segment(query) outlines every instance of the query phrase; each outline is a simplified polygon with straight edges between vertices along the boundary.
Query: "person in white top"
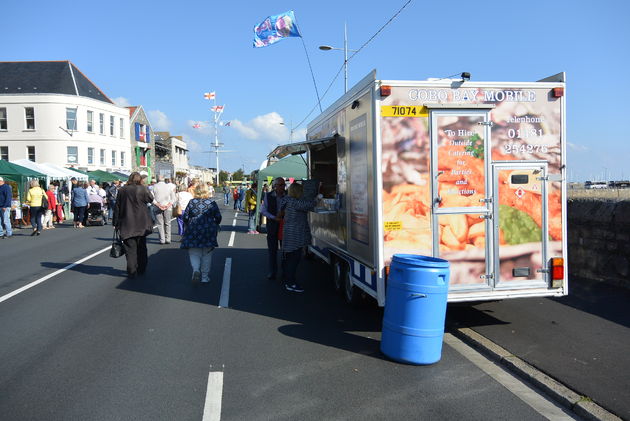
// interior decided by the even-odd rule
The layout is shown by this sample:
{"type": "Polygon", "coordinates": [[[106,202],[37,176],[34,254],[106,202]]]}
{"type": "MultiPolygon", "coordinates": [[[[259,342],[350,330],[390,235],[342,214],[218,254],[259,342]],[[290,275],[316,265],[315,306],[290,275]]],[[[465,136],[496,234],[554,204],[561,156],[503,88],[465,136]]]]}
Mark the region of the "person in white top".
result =
{"type": "Polygon", "coordinates": [[[93,179],[89,181],[89,185],[90,184],[86,189],[88,196],[91,194],[99,195],[100,187],[97,185],[95,180],[93,179]]]}
{"type": "Polygon", "coordinates": [[[177,207],[179,207],[181,214],[177,216],[178,228],[178,235],[183,236],[184,234],[184,226],[183,215],[189,201],[193,199],[193,196],[188,190],[184,184],[180,184],[177,188],[178,192],[177,193],[177,207]]]}
{"type": "Polygon", "coordinates": [[[164,176],[158,176],[158,183],[154,185],[152,191],[154,198],[153,203],[160,241],[161,244],[170,244],[171,240],[171,228],[172,208],[176,200],[175,191],[168,185],[164,181],[164,176]]]}

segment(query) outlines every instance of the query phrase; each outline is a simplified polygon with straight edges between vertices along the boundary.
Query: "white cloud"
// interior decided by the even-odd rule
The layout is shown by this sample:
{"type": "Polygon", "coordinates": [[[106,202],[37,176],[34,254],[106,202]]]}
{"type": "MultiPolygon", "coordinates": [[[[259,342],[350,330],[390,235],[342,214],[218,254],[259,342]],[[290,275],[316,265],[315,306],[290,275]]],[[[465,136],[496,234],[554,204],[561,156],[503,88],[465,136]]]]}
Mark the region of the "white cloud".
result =
{"type": "Polygon", "coordinates": [[[171,125],[171,120],[167,117],[165,113],[159,110],[152,110],[148,111],[148,115],[152,123],[153,129],[164,131],[170,130],[171,125]]]}
{"type": "Polygon", "coordinates": [[[283,142],[287,142],[289,138],[289,126],[280,123],[284,123],[284,119],[277,112],[272,112],[267,114],[258,116],[253,119],[248,123],[244,123],[239,120],[232,120],[231,125],[233,127],[243,136],[249,139],[259,139],[274,142],[272,143],[283,142]]]}
{"type": "Polygon", "coordinates": [[[569,142],[567,142],[567,146],[568,145],[570,149],[577,151],[583,152],[584,151],[588,151],[589,149],[588,147],[581,145],[576,144],[569,142]]]}
{"type": "Polygon", "coordinates": [[[121,97],[112,98],[112,102],[113,101],[115,105],[122,107],[127,107],[131,106],[131,104],[127,98],[121,96],[121,97]]]}

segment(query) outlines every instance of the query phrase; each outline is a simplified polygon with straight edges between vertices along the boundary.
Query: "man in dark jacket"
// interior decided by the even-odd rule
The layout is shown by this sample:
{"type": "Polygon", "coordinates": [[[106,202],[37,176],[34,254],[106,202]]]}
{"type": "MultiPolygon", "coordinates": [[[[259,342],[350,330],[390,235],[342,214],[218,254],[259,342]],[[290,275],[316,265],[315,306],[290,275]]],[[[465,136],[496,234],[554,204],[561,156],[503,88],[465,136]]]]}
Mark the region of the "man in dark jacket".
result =
{"type": "Polygon", "coordinates": [[[153,202],[153,196],[142,182],[142,177],[138,172],[134,172],[130,176],[126,186],[120,189],[117,194],[113,225],[119,232],[124,245],[127,262],[127,273],[129,278],[133,278],[145,272],[148,261],[146,242],[146,236],[152,233],[152,220],[147,208],[148,204],[153,202]]]}
{"type": "Polygon", "coordinates": [[[265,194],[263,198],[263,202],[261,210],[261,214],[266,217],[267,240],[269,263],[269,273],[267,279],[276,279],[278,266],[277,259],[279,238],[280,216],[280,203],[285,194],[285,180],[281,177],[277,177],[273,183],[273,191],[265,194]]]}
{"type": "Polygon", "coordinates": [[[12,236],[12,230],[10,214],[11,210],[12,193],[12,189],[10,185],[4,183],[4,179],[0,176],[0,237],[4,239],[12,236]]]}

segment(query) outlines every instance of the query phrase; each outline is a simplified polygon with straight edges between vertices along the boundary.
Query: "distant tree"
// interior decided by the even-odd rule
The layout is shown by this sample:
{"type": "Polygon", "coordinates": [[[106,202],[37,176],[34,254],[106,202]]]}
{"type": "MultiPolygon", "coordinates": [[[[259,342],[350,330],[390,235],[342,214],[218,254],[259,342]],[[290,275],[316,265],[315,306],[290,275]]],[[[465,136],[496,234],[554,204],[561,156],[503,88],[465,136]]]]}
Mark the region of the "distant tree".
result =
{"type": "Polygon", "coordinates": [[[235,181],[242,181],[244,178],[244,173],[242,169],[239,169],[233,173],[232,176],[232,180],[235,181]]]}
{"type": "Polygon", "coordinates": [[[220,183],[222,183],[229,180],[229,174],[227,171],[221,170],[219,174],[219,179],[220,183]]]}

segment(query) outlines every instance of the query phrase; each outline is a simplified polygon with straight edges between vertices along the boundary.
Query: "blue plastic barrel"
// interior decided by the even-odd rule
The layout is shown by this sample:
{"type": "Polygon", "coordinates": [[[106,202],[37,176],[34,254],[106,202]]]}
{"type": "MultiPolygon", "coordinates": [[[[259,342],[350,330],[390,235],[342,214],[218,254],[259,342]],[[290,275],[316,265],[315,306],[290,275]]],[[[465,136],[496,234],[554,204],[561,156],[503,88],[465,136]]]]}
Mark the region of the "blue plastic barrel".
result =
{"type": "Polygon", "coordinates": [[[383,323],[381,350],[387,357],[400,362],[415,364],[431,364],[440,360],[445,323],[445,319],[450,271],[448,261],[438,258],[407,254],[395,254],[392,259],[386,292],[386,302],[383,323]]]}

